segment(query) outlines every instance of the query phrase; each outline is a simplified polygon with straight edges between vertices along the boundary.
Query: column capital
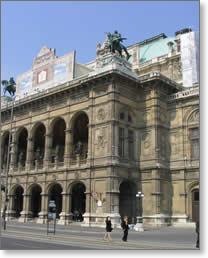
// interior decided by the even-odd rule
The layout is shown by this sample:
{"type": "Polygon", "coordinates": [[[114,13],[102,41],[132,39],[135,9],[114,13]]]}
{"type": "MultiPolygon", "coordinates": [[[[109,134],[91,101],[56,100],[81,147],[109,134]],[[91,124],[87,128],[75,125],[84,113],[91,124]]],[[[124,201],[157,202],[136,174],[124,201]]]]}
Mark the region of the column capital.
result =
{"type": "Polygon", "coordinates": [[[65,131],[66,133],[70,133],[71,134],[72,133],[72,129],[70,128],[66,128],[65,131]]]}
{"type": "Polygon", "coordinates": [[[41,196],[48,196],[48,194],[46,193],[40,193],[41,196]]]}
{"type": "Polygon", "coordinates": [[[45,137],[52,137],[52,133],[47,133],[46,132],[45,137]]]}
{"type": "Polygon", "coordinates": [[[25,197],[30,197],[31,195],[32,194],[23,193],[22,195],[25,197]]]}
{"type": "Polygon", "coordinates": [[[61,195],[71,195],[71,194],[66,192],[62,192],[61,195]]]}

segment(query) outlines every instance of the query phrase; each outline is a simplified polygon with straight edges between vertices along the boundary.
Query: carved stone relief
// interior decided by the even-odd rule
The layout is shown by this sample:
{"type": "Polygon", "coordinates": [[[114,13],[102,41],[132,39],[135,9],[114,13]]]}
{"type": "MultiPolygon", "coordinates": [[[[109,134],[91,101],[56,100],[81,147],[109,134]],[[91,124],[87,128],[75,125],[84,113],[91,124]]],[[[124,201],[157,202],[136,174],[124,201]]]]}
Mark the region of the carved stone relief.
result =
{"type": "Polygon", "coordinates": [[[107,92],[108,86],[107,85],[103,85],[99,87],[96,87],[94,90],[94,91],[97,97],[98,96],[103,95],[107,92]]]}
{"type": "Polygon", "coordinates": [[[36,183],[37,181],[37,177],[35,175],[33,178],[33,182],[36,183]]]}
{"type": "Polygon", "coordinates": [[[74,176],[76,180],[80,179],[80,171],[76,171],[74,174],[74,176]]]}
{"type": "Polygon", "coordinates": [[[148,155],[150,153],[151,139],[150,133],[144,133],[142,137],[143,149],[143,153],[144,155],[148,155]]]}
{"type": "Polygon", "coordinates": [[[176,154],[179,150],[179,145],[178,147],[179,141],[179,134],[177,133],[173,133],[175,134],[172,134],[170,138],[171,152],[172,154],[176,154]]]}
{"type": "Polygon", "coordinates": [[[197,111],[194,111],[191,115],[188,120],[188,123],[199,123],[199,110],[195,110],[197,111]]]}
{"type": "Polygon", "coordinates": [[[172,121],[176,120],[178,114],[178,110],[172,110],[169,112],[170,118],[171,122],[172,121]]]}
{"type": "Polygon", "coordinates": [[[96,129],[95,134],[95,146],[97,147],[95,147],[97,152],[95,153],[98,155],[105,154],[107,141],[107,127],[104,127],[96,129]]]}
{"type": "Polygon", "coordinates": [[[98,121],[102,121],[105,120],[106,114],[105,110],[102,108],[100,108],[97,112],[97,119],[98,121]]]}
{"type": "Polygon", "coordinates": [[[54,173],[52,176],[52,180],[56,181],[57,177],[54,173]]]}
{"type": "Polygon", "coordinates": [[[161,111],[163,112],[160,112],[160,120],[163,124],[164,123],[167,121],[167,117],[165,113],[166,112],[161,111]]]}
{"type": "Polygon", "coordinates": [[[178,80],[182,79],[182,75],[181,62],[179,61],[175,62],[174,61],[173,68],[173,78],[174,80],[178,80]]]}
{"type": "Polygon", "coordinates": [[[160,150],[161,148],[161,154],[163,158],[164,156],[165,158],[167,149],[166,146],[166,138],[165,134],[162,134],[161,137],[161,146],[160,150]]]}

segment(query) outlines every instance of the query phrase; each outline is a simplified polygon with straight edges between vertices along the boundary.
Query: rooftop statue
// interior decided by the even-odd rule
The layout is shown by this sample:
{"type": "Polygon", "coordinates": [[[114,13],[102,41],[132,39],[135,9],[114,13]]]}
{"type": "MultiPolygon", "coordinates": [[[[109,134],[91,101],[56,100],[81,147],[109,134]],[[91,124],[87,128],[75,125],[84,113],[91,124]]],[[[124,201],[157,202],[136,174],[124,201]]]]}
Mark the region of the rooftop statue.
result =
{"type": "Polygon", "coordinates": [[[121,57],[125,57],[122,55],[122,51],[124,51],[126,55],[126,59],[128,60],[129,59],[131,55],[128,53],[127,48],[120,42],[124,42],[122,41],[127,39],[125,38],[123,38],[120,33],[119,34],[117,30],[115,30],[114,33],[109,33],[111,32],[105,33],[107,34],[107,38],[103,44],[104,45],[98,44],[97,47],[97,53],[103,53],[110,52],[116,54],[114,53],[118,53],[120,56],[121,57]]]}
{"type": "Polygon", "coordinates": [[[11,96],[14,96],[16,91],[16,86],[15,86],[16,84],[13,78],[14,77],[10,77],[9,81],[5,80],[2,80],[1,83],[4,87],[4,92],[3,90],[4,96],[7,91],[11,96]]]}

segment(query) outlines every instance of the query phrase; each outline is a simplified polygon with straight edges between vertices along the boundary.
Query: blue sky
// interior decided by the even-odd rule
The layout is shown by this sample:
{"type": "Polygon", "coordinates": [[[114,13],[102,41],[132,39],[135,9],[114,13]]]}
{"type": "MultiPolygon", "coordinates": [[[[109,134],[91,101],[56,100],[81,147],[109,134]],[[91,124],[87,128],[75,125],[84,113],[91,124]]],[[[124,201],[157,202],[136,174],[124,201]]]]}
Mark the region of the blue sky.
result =
{"type": "Polygon", "coordinates": [[[31,68],[32,62],[42,46],[45,45],[52,48],[56,48],[57,55],[61,56],[76,49],[78,62],[83,63],[89,62],[95,58],[96,46],[98,42],[102,42],[105,37],[105,32],[111,32],[117,29],[123,36],[129,39],[125,41],[125,45],[129,45],[146,39],[162,32],[169,36],[174,35],[175,31],[185,27],[190,27],[194,30],[199,30],[199,6],[198,1],[119,1],[112,2],[108,1],[84,1],[86,2],[78,1],[36,1],[32,2],[20,1],[4,1],[1,5],[1,65],[2,63],[1,76],[2,79],[7,79],[11,76],[15,77],[31,68]]]}

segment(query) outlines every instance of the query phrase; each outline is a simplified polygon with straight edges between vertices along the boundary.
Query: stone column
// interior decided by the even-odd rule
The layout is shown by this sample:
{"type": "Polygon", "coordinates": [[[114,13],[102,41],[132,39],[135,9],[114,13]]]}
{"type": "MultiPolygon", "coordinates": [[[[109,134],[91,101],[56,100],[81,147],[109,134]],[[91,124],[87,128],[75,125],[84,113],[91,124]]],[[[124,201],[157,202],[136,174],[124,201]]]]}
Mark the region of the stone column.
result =
{"type": "Polygon", "coordinates": [[[29,203],[31,195],[27,194],[23,194],[23,211],[20,213],[21,215],[19,219],[19,222],[27,222],[28,220],[31,216],[31,211],[29,211],[29,203]]]}
{"type": "Polygon", "coordinates": [[[49,129],[47,127],[46,131],[47,129],[45,137],[45,143],[44,158],[44,168],[47,169],[49,165],[50,161],[51,150],[52,146],[52,134],[49,133],[49,129]]]}
{"type": "Polygon", "coordinates": [[[68,209],[68,199],[69,195],[65,192],[62,192],[62,212],[59,214],[60,218],[58,222],[58,224],[66,225],[67,223],[68,211],[67,207],[68,209]]]}
{"type": "Polygon", "coordinates": [[[13,171],[16,164],[17,158],[17,152],[16,137],[16,132],[12,132],[11,142],[10,155],[11,155],[10,158],[11,156],[10,163],[10,170],[13,171]]]}
{"type": "Polygon", "coordinates": [[[67,201],[66,206],[67,217],[69,222],[73,220],[72,219],[73,215],[71,211],[72,207],[72,194],[70,193],[68,193],[68,197],[67,201]]]}
{"type": "Polygon", "coordinates": [[[89,93],[89,107],[88,116],[89,120],[88,129],[88,151],[87,158],[87,162],[90,166],[91,161],[93,157],[92,158],[93,152],[93,122],[94,102],[93,91],[92,89],[89,93]]]}
{"type": "Polygon", "coordinates": [[[93,133],[93,125],[89,123],[88,126],[88,151],[87,158],[87,162],[90,164],[91,161],[93,157],[92,158],[93,152],[93,146],[92,142],[93,136],[92,137],[93,133]]]}
{"type": "Polygon", "coordinates": [[[70,155],[72,152],[72,130],[67,127],[65,131],[65,143],[64,158],[64,165],[67,167],[69,167],[70,155]]]}
{"type": "Polygon", "coordinates": [[[27,147],[26,162],[26,170],[30,170],[33,156],[33,141],[32,136],[30,131],[27,141],[27,147]]]}
{"type": "Polygon", "coordinates": [[[37,223],[44,224],[47,222],[48,205],[48,194],[44,193],[39,194],[41,195],[41,210],[38,215],[39,215],[38,220],[37,218],[37,223]]]}
{"type": "Polygon", "coordinates": [[[83,214],[84,219],[83,224],[87,226],[90,225],[90,218],[92,215],[92,200],[91,193],[89,192],[85,192],[86,198],[86,205],[84,216],[83,214]]]}

